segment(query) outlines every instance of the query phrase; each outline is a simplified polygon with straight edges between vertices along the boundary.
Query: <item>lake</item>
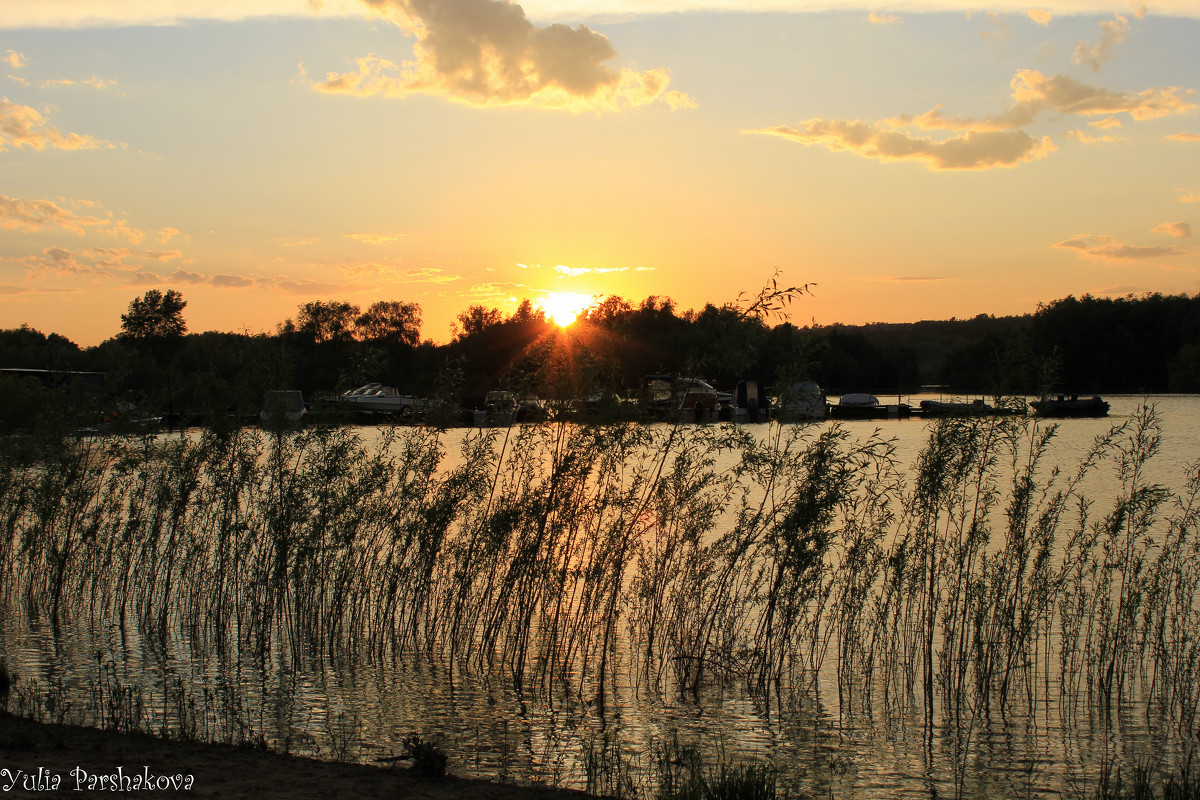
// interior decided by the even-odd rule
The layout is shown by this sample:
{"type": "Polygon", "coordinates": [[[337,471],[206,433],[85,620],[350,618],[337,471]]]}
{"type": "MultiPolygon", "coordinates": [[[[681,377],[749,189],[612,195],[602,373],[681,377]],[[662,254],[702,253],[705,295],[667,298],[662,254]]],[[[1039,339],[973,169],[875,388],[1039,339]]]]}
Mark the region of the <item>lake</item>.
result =
{"type": "Polygon", "coordinates": [[[1046,422],[1000,419],[936,423],[915,419],[807,425],[648,425],[593,432],[570,425],[447,431],[369,428],[271,437],[247,430],[218,439],[194,431],[149,442],[91,442],[5,475],[4,599],[0,655],[21,677],[7,705],[46,718],[269,746],[322,757],[367,761],[398,754],[406,734],[437,741],[457,774],[645,795],[662,778],[663,760],[774,764],[784,787],[835,798],[1051,796],[1089,791],[1104,764],[1177,766],[1197,743],[1200,553],[1188,485],[1188,465],[1200,452],[1200,396],[1154,396],[1155,419],[1139,414],[1144,397],[1112,396],[1109,418],[1046,422]],[[1075,482],[1078,464],[1114,426],[1127,427],[1096,453],[1096,465],[1075,482]]]}

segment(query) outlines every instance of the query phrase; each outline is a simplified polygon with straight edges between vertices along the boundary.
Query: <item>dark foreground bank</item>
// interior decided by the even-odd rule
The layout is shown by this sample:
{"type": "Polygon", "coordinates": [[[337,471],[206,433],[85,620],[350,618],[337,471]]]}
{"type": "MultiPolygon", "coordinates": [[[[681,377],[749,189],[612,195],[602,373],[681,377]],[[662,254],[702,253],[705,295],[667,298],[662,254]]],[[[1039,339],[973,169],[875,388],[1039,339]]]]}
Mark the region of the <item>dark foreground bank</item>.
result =
{"type": "Polygon", "coordinates": [[[452,777],[433,779],[417,777],[406,768],[335,763],[227,745],[192,743],[160,739],[143,734],[130,735],[73,726],[46,725],[0,712],[0,795],[8,797],[165,796],[264,800],[386,798],[401,800],[458,800],[462,798],[485,798],[489,800],[585,800],[590,795],[566,789],[518,786],[452,777]]]}

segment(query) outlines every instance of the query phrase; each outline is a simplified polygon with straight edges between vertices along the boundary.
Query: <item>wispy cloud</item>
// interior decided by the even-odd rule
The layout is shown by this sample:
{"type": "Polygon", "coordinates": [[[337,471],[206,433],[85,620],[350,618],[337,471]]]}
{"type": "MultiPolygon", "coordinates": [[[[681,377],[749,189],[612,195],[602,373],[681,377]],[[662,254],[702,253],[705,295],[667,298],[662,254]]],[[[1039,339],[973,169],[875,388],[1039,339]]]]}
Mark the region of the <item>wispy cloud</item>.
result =
{"type": "Polygon", "coordinates": [[[889,279],[890,281],[905,282],[934,282],[947,280],[947,278],[943,276],[896,276],[889,279]]]}
{"type": "Polygon", "coordinates": [[[915,137],[903,132],[862,122],[812,119],[795,126],[780,126],[748,132],[776,136],[807,145],[821,145],[832,151],[847,151],[883,162],[904,161],[918,161],[935,170],[980,170],[1014,167],[1021,163],[1042,158],[1056,149],[1049,137],[1038,139],[1020,131],[973,131],[945,140],[915,137]]]}
{"type": "Polygon", "coordinates": [[[225,274],[217,274],[212,276],[211,283],[215,288],[247,288],[256,285],[256,281],[247,277],[225,274]]]}
{"type": "Polygon", "coordinates": [[[1200,192],[1196,192],[1181,190],[1181,193],[1179,197],[1179,202],[1186,203],[1193,203],[1200,202],[1200,192]]]}
{"type": "Polygon", "coordinates": [[[572,267],[564,265],[557,265],[554,270],[564,276],[576,276],[590,274],[601,274],[616,273],[634,271],[649,271],[653,269],[649,267],[600,267],[596,268],[586,267],[572,267]]]}
{"type": "Polygon", "coordinates": [[[1184,256],[1193,253],[1196,249],[1174,246],[1140,246],[1128,244],[1108,235],[1081,234],[1051,246],[1055,248],[1071,250],[1084,257],[1109,261],[1136,261],[1166,257],[1184,256]]]}
{"type": "Polygon", "coordinates": [[[659,68],[642,71],[609,65],[619,55],[607,37],[583,25],[552,24],[541,28],[529,20],[521,6],[504,0],[362,0],[368,6],[415,38],[414,59],[401,65],[373,54],[357,59],[356,71],[328,74],[323,82],[312,84],[322,91],[363,96],[377,95],[401,97],[416,93],[432,94],[476,107],[518,105],[578,111],[616,111],[661,102],[678,109],[696,105],[690,97],[670,88],[669,71],[659,68]]]}
{"type": "Polygon", "coordinates": [[[9,49],[0,61],[7,64],[14,69],[19,69],[26,65],[26,59],[22,53],[9,49]]]}
{"type": "Polygon", "coordinates": [[[101,90],[110,88],[116,85],[117,81],[110,79],[105,79],[93,74],[90,78],[79,80],[69,78],[53,79],[44,80],[39,85],[43,88],[69,87],[78,86],[85,86],[101,90]]]}
{"type": "Polygon", "coordinates": [[[40,151],[49,148],[68,150],[90,149],[102,147],[113,147],[110,143],[98,140],[90,136],[76,133],[65,133],[48,123],[40,112],[31,107],[17,104],[5,97],[0,99],[0,152],[6,151],[7,146],[28,147],[40,151]]]}
{"type": "Polygon", "coordinates": [[[366,244],[377,245],[385,244],[406,239],[408,234],[385,234],[353,233],[344,235],[346,237],[366,244]]]}
{"type": "Polygon", "coordinates": [[[1047,76],[1036,70],[1022,69],[1011,80],[1013,105],[1002,114],[980,119],[945,115],[942,104],[920,115],[899,117],[888,122],[900,126],[911,126],[928,130],[973,130],[980,131],[1013,130],[1030,124],[1041,114],[1047,112],[1087,116],[1126,114],[1139,121],[1184,114],[1198,107],[1186,98],[1194,95],[1194,91],[1173,87],[1159,87],[1138,92],[1109,90],[1089,85],[1062,74],[1047,76]]]}
{"type": "Polygon", "coordinates": [[[883,12],[872,11],[869,15],[868,19],[872,24],[891,25],[901,21],[901,17],[895,14],[883,12]]]}
{"type": "Polygon", "coordinates": [[[1098,71],[1102,63],[1111,60],[1115,46],[1123,42],[1129,31],[1129,23],[1126,17],[1118,14],[1113,20],[1105,21],[1100,23],[1101,32],[1099,41],[1094,45],[1080,40],[1072,57],[1073,62],[1080,65],[1087,65],[1094,71],[1098,71]]]}
{"type": "Polygon", "coordinates": [[[1178,238],[1184,238],[1191,237],[1193,233],[1193,227],[1189,223],[1183,222],[1165,222],[1153,227],[1152,232],[1163,234],[1178,238]]]}
{"type": "Polygon", "coordinates": [[[6,196],[0,196],[0,229],[27,232],[37,232],[47,228],[57,228],[82,236],[90,231],[113,237],[127,240],[134,244],[140,243],[144,237],[144,232],[130,226],[126,220],[115,219],[112,214],[87,201],[61,201],[63,205],[53,201],[43,200],[26,201],[6,196]],[[79,209],[95,209],[97,213],[88,213],[79,209]]]}
{"type": "Polygon", "coordinates": [[[358,279],[372,279],[377,282],[396,283],[434,283],[441,284],[454,282],[460,280],[461,276],[436,267],[425,267],[411,268],[394,264],[365,261],[337,263],[337,267],[358,279]]]}
{"type": "Polygon", "coordinates": [[[344,285],[337,283],[316,281],[309,279],[294,279],[283,276],[279,276],[272,280],[263,281],[263,284],[288,294],[299,295],[323,295],[327,296],[334,293],[358,291],[361,287],[344,285]]]}
{"type": "Polygon", "coordinates": [[[1123,126],[1119,118],[1115,117],[1107,117],[1099,120],[1090,121],[1087,123],[1089,126],[1104,130],[1121,127],[1123,126]]]}
{"type": "Polygon", "coordinates": [[[1166,140],[1174,141],[1193,142],[1200,142],[1200,133],[1194,133],[1184,132],[1170,135],[1165,137],[1166,140]]]}
{"type": "Polygon", "coordinates": [[[1122,137],[1118,137],[1107,135],[1096,136],[1081,130],[1074,129],[1068,131],[1067,135],[1084,144],[1104,144],[1128,141],[1122,137]]]}

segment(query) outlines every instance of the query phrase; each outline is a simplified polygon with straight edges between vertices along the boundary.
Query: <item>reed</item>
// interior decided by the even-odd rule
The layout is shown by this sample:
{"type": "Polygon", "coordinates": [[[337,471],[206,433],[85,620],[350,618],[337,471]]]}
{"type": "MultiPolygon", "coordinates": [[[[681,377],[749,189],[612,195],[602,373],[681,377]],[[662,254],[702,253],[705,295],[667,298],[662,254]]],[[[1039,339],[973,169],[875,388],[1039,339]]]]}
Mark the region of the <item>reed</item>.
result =
{"type": "MultiPolygon", "coordinates": [[[[135,631],[161,666],[149,687],[102,660],[88,714],[93,724],[150,730],[165,735],[291,746],[300,740],[287,699],[296,690],[281,677],[262,687],[256,709],[234,691],[241,657],[264,666],[366,659],[442,665],[453,674],[503,676],[514,692],[605,704],[622,688],[695,699],[707,691],[742,692],[768,710],[816,687],[823,669],[834,676],[842,714],[918,715],[927,738],[942,730],[964,754],[987,718],[1054,704],[1068,727],[1081,713],[1109,718],[1135,700],[1180,737],[1194,735],[1200,703],[1200,464],[1177,492],[1147,480],[1146,466],[1161,446],[1161,423],[1152,407],[1105,434],[1068,469],[1048,463],[1057,428],[1017,417],[938,420],[912,469],[896,462],[894,443],[875,435],[858,442],[842,427],[770,425],[761,436],[731,425],[576,424],[557,417],[540,424],[455,432],[423,426],[364,431],[329,423],[298,430],[212,430],[175,436],[44,440],[32,459],[28,441],[0,455],[0,557],[5,631],[42,617],[63,631],[88,623],[135,631]],[[180,680],[166,666],[182,641],[221,677],[207,683],[180,680]],[[1083,493],[1089,474],[1111,468],[1120,489],[1107,507],[1083,493]]],[[[331,720],[315,750],[337,758],[353,757],[358,729],[349,718],[331,720]]],[[[706,785],[769,784],[770,773],[739,769],[705,776],[706,785]]],[[[17,690],[18,707],[45,715],[44,690],[17,690]]],[[[585,757],[589,784],[615,756],[603,746],[585,757]]],[[[607,788],[631,786],[621,766],[607,788]]]]}

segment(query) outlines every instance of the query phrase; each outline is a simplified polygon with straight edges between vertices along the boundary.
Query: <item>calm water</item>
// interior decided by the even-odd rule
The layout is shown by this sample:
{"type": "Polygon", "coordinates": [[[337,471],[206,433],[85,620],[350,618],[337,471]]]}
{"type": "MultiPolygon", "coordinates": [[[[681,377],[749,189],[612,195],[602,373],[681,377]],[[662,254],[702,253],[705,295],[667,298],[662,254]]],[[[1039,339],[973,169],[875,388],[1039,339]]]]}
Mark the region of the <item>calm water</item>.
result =
{"type": "MultiPolygon", "coordinates": [[[[453,667],[416,656],[362,655],[332,659],[279,644],[263,657],[240,651],[238,642],[212,642],[174,627],[164,639],[145,635],[137,619],[71,619],[56,633],[44,615],[11,598],[0,619],[0,652],[22,677],[55,696],[53,715],[69,719],[98,704],[98,687],[138,701],[151,730],[177,696],[185,696],[197,736],[237,741],[249,731],[293,752],[368,761],[398,752],[400,739],[411,732],[440,740],[455,774],[585,788],[585,752],[605,764],[610,776],[628,774],[632,785],[648,788],[656,751],[668,739],[699,746],[709,757],[768,759],[780,767],[785,785],[836,798],[947,797],[959,788],[968,797],[1055,797],[1082,791],[1106,757],[1133,763],[1142,755],[1173,761],[1199,738],[1163,729],[1145,709],[1132,705],[1103,720],[1093,712],[1069,715],[1055,702],[979,719],[954,731],[939,725],[927,736],[919,706],[851,712],[839,698],[836,665],[826,659],[814,683],[765,697],[712,687],[686,697],[630,677],[599,696],[528,685],[518,689],[510,673],[453,667]]],[[[1189,462],[1200,455],[1200,396],[1154,396],[1162,422],[1162,447],[1149,469],[1149,480],[1180,491],[1189,462]]],[[[1144,396],[1110,396],[1109,418],[1060,421],[1050,460],[1069,470],[1098,436],[1134,416],[1144,396]]],[[[898,461],[912,465],[928,438],[928,422],[914,419],[841,423],[860,439],[876,431],[894,441],[898,461]]],[[[1105,507],[1120,485],[1110,468],[1101,467],[1088,479],[1087,494],[1105,507]]],[[[770,436],[771,425],[756,425],[754,435],[770,436]]]]}

